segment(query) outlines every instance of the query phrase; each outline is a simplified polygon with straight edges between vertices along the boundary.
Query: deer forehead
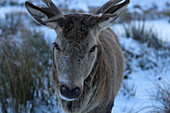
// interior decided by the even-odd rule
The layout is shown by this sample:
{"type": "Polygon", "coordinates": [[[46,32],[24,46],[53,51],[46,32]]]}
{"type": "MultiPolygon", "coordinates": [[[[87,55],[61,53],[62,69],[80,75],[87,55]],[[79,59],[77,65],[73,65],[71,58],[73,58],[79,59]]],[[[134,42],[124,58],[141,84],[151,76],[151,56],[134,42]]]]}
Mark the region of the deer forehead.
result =
{"type": "Polygon", "coordinates": [[[60,22],[58,22],[59,27],[60,25],[61,31],[57,33],[58,35],[57,39],[55,40],[61,43],[64,43],[61,45],[65,45],[67,44],[79,46],[84,45],[92,45],[96,43],[96,35],[95,31],[94,26],[90,26],[85,23],[85,21],[88,17],[90,15],[75,14],[71,14],[69,15],[65,15],[66,17],[66,19],[60,22]]]}
{"type": "Polygon", "coordinates": [[[88,36],[90,31],[94,26],[89,26],[89,25],[85,23],[86,19],[90,16],[89,15],[79,14],[68,14],[70,15],[65,15],[66,19],[59,22],[58,23],[58,24],[62,30],[62,34],[63,34],[65,38],[70,39],[72,40],[77,39],[83,40],[84,39],[88,36]]]}

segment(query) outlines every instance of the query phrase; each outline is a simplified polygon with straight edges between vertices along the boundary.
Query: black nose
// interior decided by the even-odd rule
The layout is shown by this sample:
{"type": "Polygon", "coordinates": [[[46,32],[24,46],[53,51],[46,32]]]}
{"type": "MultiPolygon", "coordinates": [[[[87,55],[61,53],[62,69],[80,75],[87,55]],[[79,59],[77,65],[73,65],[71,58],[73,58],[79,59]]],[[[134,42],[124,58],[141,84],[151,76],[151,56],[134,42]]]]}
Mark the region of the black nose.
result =
{"type": "Polygon", "coordinates": [[[62,96],[63,96],[69,99],[74,99],[79,97],[80,93],[80,88],[77,87],[77,88],[72,89],[64,85],[63,85],[60,90],[61,90],[61,92],[62,96]]]}

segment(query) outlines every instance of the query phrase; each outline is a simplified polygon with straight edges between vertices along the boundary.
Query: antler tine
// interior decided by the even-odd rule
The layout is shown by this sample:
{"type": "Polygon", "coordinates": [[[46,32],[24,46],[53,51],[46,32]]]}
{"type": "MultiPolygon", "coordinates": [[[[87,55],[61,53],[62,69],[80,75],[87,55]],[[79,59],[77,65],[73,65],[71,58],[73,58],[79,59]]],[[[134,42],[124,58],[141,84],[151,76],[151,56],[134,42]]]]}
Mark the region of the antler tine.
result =
{"type": "MultiPolygon", "coordinates": [[[[109,13],[116,12],[119,8],[123,6],[124,7],[126,7],[130,2],[130,0],[125,0],[125,2],[118,4],[117,3],[114,7],[110,7],[105,13],[109,13]]],[[[123,12],[123,11],[122,10],[122,12],[123,12]]]]}
{"type": "Polygon", "coordinates": [[[51,22],[59,19],[60,18],[65,19],[64,15],[62,13],[58,7],[50,0],[42,0],[49,8],[55,16],[54,16],[50,18],[45,20],[47,22],[51,22]]]}
{"type": "Polygon", "coordinates": [[[56,15],[62,15],[61,10],[60,12],[59,8],[57,8],[57,6],[50,0],[42,0],[56,15]]]}
{"type": "MultiPolygon", "coordinates": [[[[90,22],[90,24],[94,24],[97,20],[99,18],[96,18],[97,16],[100,17],[104,15],[108,15],[112,14],[112,13],[117,11],[121,6],[127,6],[125,5],[129,4],[130,0],[111,0],[109,1],[100,8],[85,21],[89,24],[90,22]]],[[[119,16],[116,14],[115,14],[115,15],[119,16]]]]}
{"type": "Polygon", "coordinates": [[[106,3],[96,11],[95,12],[95,13],[90,16],[86,21],[86,23],[88,23],[89,25],[89,23],[93,24],[97,21],[95,17],[98,15],[99,16],[101,16],[112,7],[116,4],[120,2],[122,0],[111,0],[106,3]],[[100,14],[102,15],[99,15],[100,14]]]}
{"type": "Polygon", "coordinates": [[[120,2],[122,0],[111,0],[109,1],[96,11],[94,14],[97,14],[104,13],[116,4],[120,2]]]}

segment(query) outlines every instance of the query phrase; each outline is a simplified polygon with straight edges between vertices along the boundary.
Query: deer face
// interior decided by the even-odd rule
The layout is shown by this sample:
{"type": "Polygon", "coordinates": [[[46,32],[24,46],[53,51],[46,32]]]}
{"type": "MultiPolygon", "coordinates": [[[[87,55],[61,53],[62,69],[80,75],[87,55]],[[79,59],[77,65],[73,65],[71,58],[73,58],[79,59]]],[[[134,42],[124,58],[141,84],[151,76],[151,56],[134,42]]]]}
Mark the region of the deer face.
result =
{"type": "Polygon", "coordinates": [[[83,90],[84,80],[89,76],[92,71],[94,66],[97,61],[98,53],[101,48],[98,39],[98,35],[101,30],[111,25],[124,10],[128,4],[129,0],[122,2],[122,0],[111,0],[99,9],[92,15],[82,14],[63,15],[59,9],[55,6],[51,0],[41,0],[49,7],[42,7],[36,6],[29,2],[26,2],[25,6],[31,15],[40,23],[55,30],[58,36],[54,44],[53,53],[53,65],[55,69],[55,74],[54,81],[57,81],[57,90],[59,95],[61,99],[65,100],[70,101],[77,99],[82,94],[83,90]]]}
{"type": "Polygon", "coordinates": [[[98,46],[98,42],[96,36],[98,35],[93,31],[91,31],[87,29],[84,29],[88,31],[81,31],[82,27],[84,27],[75,22],[76,23],[73,23],[78,25],[73,25],[74,27],[73,29],[67,30],[65,30],[69,28],[65,28],[60,32],[57,33],[58,35],[54,44],[53,53],[53,62],[56,69],[57,76],[56,79],[58,79],[58,91],[61,98],[68,101],[73,100],[79,97],[81,94],[83,90],[84,81],[90,74],[97,59],[98,46]],[[62,31],[64,30],[68,31],[67,32],[67,35],[63,35],[66,34],[62,31]]]}

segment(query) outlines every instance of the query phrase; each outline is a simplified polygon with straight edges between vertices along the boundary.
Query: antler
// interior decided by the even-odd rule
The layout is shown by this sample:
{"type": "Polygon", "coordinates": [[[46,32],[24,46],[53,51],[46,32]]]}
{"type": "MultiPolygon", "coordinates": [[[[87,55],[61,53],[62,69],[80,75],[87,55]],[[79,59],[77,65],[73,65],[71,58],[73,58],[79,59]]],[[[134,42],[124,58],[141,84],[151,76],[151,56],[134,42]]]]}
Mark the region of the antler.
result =
{"type": "Polygon", "coordinates": [[[129,4],[130,0],[111,0],[109,1],[100,8],[86,20],[87,23],[94,24],[99,18],[96,17],[101,17],[105,15],[112,16],[110,15],[115,16],[119,17],[118,16],[125,10],[118,11],[120,8],[125,7],[129,4]]]}
{"type": "Polygon", "coordinates": [[[64,17],[64,16],[57,6],[50,0],[42,0],[48,7],[53,13],[55,16],[50,18],[44,21],[48,22],[57,20],[57,19],[62,17],[63,19],[64,17]]]}
{"type": "Polygon", "coordinates": [[[111,0],[105,4],[94,13],[95,14],[105,13],[107,11],[111,8],[113,8],[115,4],[119,3],[121,0],[111,0]]]}
{"type": "Polygon", "coordinates": [[[50,0],[41,0],[54,12],[55,12],[56,15],[61,14],[63,14],[61,12],[54,3],[50,0]]]}

